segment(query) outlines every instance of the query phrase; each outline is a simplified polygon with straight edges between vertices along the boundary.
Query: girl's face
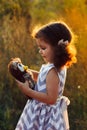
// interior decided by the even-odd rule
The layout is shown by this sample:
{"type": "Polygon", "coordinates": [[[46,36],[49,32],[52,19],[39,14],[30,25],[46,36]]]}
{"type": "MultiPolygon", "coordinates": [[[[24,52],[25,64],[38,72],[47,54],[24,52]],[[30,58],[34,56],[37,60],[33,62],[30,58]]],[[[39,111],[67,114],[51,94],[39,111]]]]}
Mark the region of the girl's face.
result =
{"type": "Polygon", "coordinates": [[[47,62],[52,63],[53,61],[53,50],[52,46],[45,42],[44,40],[40,39],[36,39],[37,44],[39,49],[39,52],[43,58],[45,62],[47,62]]]}

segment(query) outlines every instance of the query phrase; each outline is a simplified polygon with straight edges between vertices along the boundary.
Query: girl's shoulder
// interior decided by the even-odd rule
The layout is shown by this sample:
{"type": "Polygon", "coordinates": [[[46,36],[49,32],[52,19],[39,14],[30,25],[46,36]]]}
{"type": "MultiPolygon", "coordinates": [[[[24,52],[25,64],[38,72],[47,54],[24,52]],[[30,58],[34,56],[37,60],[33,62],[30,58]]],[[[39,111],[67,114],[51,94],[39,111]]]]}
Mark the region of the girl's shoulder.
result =
{"type": "Polygon", "coordinates": [[[58,71],[55,67],[53,63],[49,63],[51,64],[42,64],[40,71],[41,73],[41,71],[44,72],[48,73],[50,69],[51,71],[52,68],[56,69],[56,70],[59,76],[60,75],[65,75],[66,77],[67,69],[68,68],[64,67],[60,70],[58,71]]]}

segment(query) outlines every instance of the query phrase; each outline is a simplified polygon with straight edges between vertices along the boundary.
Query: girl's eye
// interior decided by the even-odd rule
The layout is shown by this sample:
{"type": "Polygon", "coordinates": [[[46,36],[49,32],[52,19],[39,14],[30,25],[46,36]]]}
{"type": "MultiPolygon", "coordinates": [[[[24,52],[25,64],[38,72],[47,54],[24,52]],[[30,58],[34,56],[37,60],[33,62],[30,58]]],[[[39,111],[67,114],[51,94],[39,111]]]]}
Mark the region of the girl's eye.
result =
{"type": "Polygon", "coordinates": [[[47,48],[42,47],[40,48],[38,49],[40,50],[45,50],[47,48]]]}
{"type": "Polygon", "coordinates": [[[47,48],[42,48],[40,49],[45,50],[47,48]]]}

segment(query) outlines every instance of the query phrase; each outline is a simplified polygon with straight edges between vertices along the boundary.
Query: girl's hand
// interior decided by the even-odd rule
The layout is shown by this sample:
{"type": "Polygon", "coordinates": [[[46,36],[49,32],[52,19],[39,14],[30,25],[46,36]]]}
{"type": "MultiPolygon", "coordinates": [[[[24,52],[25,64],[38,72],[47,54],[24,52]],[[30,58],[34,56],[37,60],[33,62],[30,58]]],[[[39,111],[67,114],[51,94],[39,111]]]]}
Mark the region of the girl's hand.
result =
{"type": "Polygon", "coordinates": [[[20,90],[26,95],[28,95],[29,91],[31,88],[30,89],[29,85],[28,81],[25,81],[25,83],[19,82],[21,81],[16,80],[17,83],[20,90]]]}

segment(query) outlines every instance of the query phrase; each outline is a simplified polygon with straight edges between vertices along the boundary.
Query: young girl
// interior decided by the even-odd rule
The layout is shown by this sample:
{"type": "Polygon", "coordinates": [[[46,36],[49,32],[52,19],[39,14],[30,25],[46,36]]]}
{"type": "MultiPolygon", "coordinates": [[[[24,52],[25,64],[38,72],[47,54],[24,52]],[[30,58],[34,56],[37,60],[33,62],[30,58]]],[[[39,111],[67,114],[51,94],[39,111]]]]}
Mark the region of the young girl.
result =
{"type": "Polygon", "coordinates": [[[69,130],[69,126],[67,110],[67,106],[69,103],[69,101],[67,97],[63,96],[64,86],[66,78],[66,74],[67,68],[76,62],[76,50],[74,46],[73,44],[72,46],[72,34],[69,28],[65,23],[61,22],[54,22],[43,26],[36,32],[34,36],[36,40],[37,45],[39,49],[39,52],[43,58],[46,63],[47,64],[43,64],[39,72],[32,70],[34,80],[38,81],[37,82],[35,86],[35,90],[30,89],[27,80],[24,84],[22,83],[17,81],[20,89],[23,93],[32,98],[32,100],[28,100],[23,112],[19,120],[15,130],[69,130]]]}

